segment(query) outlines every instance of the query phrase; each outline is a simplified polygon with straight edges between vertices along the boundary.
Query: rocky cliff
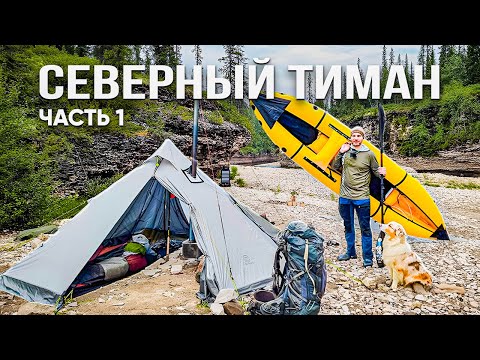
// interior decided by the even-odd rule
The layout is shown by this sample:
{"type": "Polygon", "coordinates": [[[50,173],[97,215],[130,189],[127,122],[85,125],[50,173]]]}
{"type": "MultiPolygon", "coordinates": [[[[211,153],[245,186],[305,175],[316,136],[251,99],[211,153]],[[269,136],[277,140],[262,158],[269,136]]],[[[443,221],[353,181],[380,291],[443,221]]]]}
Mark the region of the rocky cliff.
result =
{"type": "MultiPolygon", "coordinates": [[[[69,161],[60,163],[58,177],[61,183],[58,192],[66,194],[83,193],[89,180],[101,178],[108,178],[116,174],[126,174],[151,155],[161,144],[165,138],[169,138],[186,156],[191,157],[192,150],[193,121],[177,119],[164,119],[165,136],[161,137],[152,135],[142,136],[127,136],[120,134],[106,134],[94,135],[91,143],[87,141],[75,141],[73,151],[69,161]]],[[[250,142],[251,135],[245,128],[225,121],[220,125],[199,121],[197,154],[198,166],[212,178],[224,164],[228,164],[232,155],[250,142]]]]}
{"type": "MultiPolygon", "coordinates": [[[[432,156],[424,157],[426,156],[407,157],[400,155],[399,148],[401,143],[411,135],[411,130],[416,121],[417,113],[390,111],[385,113],[387,118],[384,137],[384,150],[387,155],[403,166],[408,166],[420,172],[439,172],[459,176],[480,176],[480,144],[476,143],[471,143],[453,147],[447,150],[443,150],[432,156]]],[[[350,127],[357,125],[364,127],[367,139],[379,148],[378,121],[377,114],[365,116],[362,118],[349,121],[341,120],[350,127]]],[[[438,117],[438,107],[429,107],[422,110],[420,116],[424,117],[427,129],[433,130],[436,124],[443,121],[438,117]]]]}
{"type": "MultiPolygon", "coordinates": [[[[401,155],[399,151],[401,142],[410,136],[410,132],[416,120],[414,113],[404,112],[390,111],[386,113],[387,120],[384,137],[384,153],[402,166],[410,167],[419,172],[435,172],[458,176],[480,176],[480,144],[467,144],[440,151],[433,156],[426,157],[422,156],[408,157],[401,155]]],[[[352,120],[341,119],[341,121],[350,127],[358,125],[362,126],[366,132],[366,139],[379,148],[378,120],[378,116],[373,114],[352,120]]],[[[441,121],[438,116],[438,108],[434,107],[430,107],[422,110],[421,116],[423,116],[429,129],[433,129],[436,123],[441,121]]],[[[279,161],[282,167],[297,167],[299,166],[283,154],[279,154],[279,161]]]]}

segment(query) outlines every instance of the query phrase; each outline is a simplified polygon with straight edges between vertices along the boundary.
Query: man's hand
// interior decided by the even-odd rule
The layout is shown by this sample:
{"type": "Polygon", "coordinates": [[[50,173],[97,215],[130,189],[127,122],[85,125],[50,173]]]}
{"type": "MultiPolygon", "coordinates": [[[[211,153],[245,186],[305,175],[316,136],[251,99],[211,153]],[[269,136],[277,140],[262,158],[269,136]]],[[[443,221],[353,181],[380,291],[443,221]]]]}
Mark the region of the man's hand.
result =
{"type": "Polygon", "coordinates": [[[340,149],[340,153],[342,153],[342,154],[347,152],[350,148],[350,143],[346,143],[342,145],[340,149]]]}
{"type": "Polygon", "coordinates": [[[386,176],[386,167],[379,167],[378,170],[379,174],[383,176],[386,176]]]}

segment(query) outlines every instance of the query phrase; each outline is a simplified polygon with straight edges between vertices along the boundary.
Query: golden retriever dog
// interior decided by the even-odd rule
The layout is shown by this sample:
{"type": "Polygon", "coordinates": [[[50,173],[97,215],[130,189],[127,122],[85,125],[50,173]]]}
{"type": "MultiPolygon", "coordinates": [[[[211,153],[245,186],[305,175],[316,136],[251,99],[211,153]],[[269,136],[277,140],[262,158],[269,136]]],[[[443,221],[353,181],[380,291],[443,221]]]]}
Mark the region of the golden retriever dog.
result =
{"type": "Polygon", "coordinates": [[[392,221],[390,223],[381,225],[381,230],[385,232],[385,237],[383,241],[383,260],[385,265],[388,269],[392,280],[391,289],[396,290],[398,284],[406,286],[410,285],[414,286],[417,283],[422,284],[424,288],[430,288],[432,285],[432,277],[425,267],[419,256],[412,250],[410,244],[406,242],[407,235],[402,225],[396,222],[392,221]]]}

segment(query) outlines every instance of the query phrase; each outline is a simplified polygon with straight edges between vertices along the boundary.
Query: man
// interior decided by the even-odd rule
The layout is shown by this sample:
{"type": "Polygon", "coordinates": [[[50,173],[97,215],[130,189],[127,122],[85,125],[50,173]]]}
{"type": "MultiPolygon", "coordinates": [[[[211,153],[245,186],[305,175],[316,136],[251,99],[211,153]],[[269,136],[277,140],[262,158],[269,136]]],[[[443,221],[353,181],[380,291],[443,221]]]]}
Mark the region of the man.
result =
{"type": "Polygon", "coordinates": [[[373,266],[372,235],[370,224],[370,186],[371,174],[378,177],[386,175],[386,167],[380,167],[373,152],[362,143],[365,136],[365,132],[363,128],[359,126],[355,126],[351,132],[350,142],[343,144],[333,162],[332,167],[336,170],[342,169],[342,176],[339,201],[339,212],[344,222],[347,249],[346,253],[338,256],[338,261],[344,261],[357,258],[355,244],[354,211],[356,211],[361,231],[362,247],[363,267],[373,266]]]}

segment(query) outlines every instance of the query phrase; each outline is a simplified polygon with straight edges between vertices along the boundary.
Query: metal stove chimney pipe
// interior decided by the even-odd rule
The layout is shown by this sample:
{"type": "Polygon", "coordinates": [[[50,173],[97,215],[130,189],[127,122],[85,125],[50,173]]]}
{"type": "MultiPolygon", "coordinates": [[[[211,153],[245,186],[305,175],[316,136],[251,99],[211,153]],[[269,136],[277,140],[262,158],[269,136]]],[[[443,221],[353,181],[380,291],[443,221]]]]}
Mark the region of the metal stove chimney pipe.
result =
{"type": "Polygon", "coordinates": [[[196,178],[197,166],[197,156],[198,124],[199,104],[199,100],[195,98],[194,103],[194,113],[193,134],[192,155],[191,177],[196,178]]]}

